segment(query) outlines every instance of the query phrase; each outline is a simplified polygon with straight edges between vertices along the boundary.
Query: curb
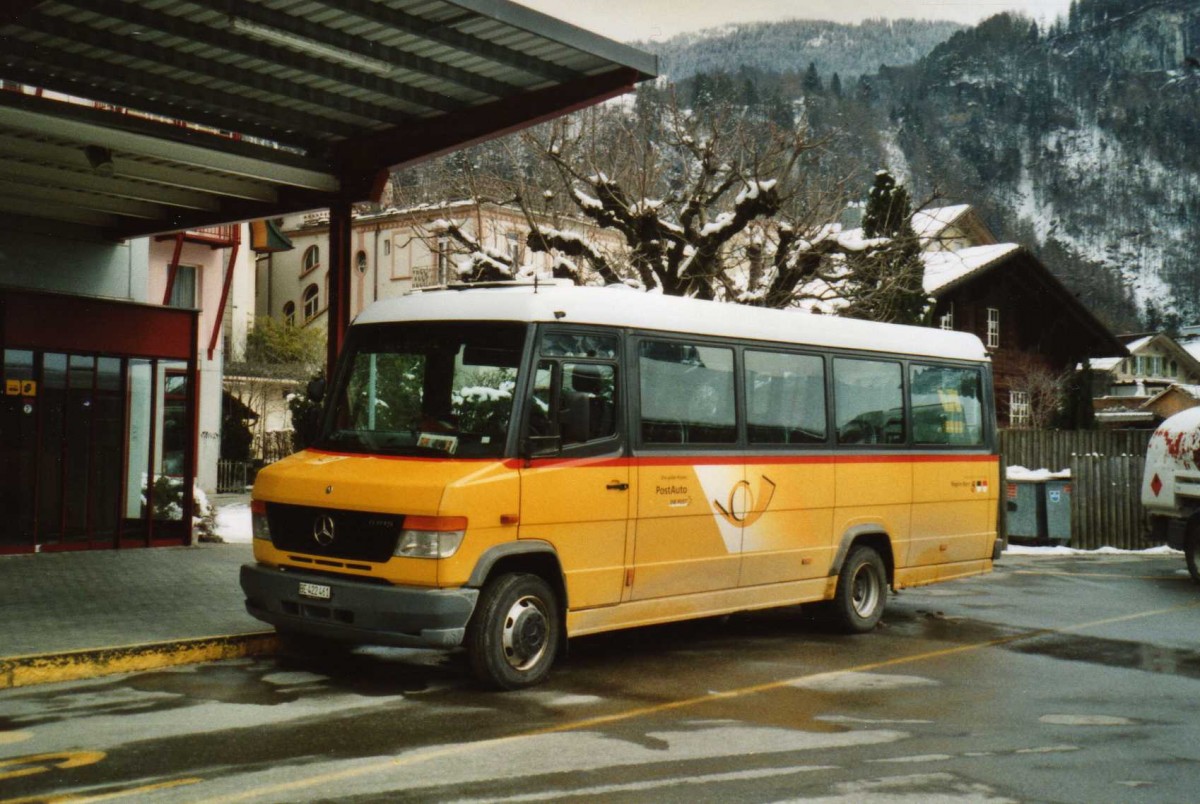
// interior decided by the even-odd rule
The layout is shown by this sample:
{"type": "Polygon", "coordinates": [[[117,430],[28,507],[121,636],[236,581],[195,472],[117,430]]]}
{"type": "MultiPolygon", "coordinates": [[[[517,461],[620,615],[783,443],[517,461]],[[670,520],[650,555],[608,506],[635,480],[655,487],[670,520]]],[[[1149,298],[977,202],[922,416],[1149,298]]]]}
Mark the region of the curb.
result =
{"type": "Polygon", "coordinates": [[[187,664],[278,653],[280,647],[278,638],[274,631],[171,641],[119,647],[100,648],[57,653],[0,658],[0,690],[51,683],[92,678],[112,674],[142,671],[187,664]]]}

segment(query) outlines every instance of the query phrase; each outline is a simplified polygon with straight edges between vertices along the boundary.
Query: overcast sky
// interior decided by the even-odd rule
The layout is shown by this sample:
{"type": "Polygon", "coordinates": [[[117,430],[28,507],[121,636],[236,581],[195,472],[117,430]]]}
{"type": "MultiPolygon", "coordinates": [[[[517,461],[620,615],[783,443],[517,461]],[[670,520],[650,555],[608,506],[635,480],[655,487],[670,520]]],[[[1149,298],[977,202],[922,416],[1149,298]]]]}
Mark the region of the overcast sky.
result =
{"type": "Polygon", "coordinates": [[[621,41],[661,39],[678,33],[740,22],[755,22],[795,18],[820,19],[849,23],[877,17],[941,19],[973,24],[992,15],[1009,10],[1022,12],[1036,20],[1052,20],[1066,13],[1070,0],[723,0],[544,0],[516,0],[522,4],[587,29],[621,41]]]}

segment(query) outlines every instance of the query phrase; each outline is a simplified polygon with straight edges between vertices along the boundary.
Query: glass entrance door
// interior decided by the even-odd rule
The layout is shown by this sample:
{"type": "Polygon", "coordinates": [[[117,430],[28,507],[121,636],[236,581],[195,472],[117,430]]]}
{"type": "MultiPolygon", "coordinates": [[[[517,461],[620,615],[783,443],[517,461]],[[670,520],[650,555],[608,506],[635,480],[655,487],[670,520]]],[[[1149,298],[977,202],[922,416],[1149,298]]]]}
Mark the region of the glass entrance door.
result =
{"type": "Polygon", "coordinates": [[[37,422],[34,394],[36,390],[34,364],[35,352],[23,350],[4,350],[4,386],[0,400],[0,553],[31,549],[34,543],[34,509],[31,503],[36,484],[37,422]]]}
{"type": "Polygon", "coordinates": [[[5,349],[3,384],[0,388],[0,553],[108,548],[186,543],[192,505],[191,495],[184,492],[191,484],[193,395],[186,362],[5,349]]]}
{"type": "Polygon", "coordinates": [[[41,354],[41,369],[35,402],[37,426],[37,468],[35,498],[35,545],[46,550],[103,548],[116,546],[119,497],[119,475],[112,470],[121,465],[120,433],[123,423],[120,388],[121,359],[49,352],[41,354]]]}

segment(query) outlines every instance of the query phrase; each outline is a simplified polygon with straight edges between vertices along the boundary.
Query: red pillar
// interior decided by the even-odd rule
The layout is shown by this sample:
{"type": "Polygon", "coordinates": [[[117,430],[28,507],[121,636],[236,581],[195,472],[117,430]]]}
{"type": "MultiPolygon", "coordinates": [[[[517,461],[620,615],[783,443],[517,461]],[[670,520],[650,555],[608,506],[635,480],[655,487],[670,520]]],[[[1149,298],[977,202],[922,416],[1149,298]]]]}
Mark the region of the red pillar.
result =
{"type": "Polygon", "coordinates": [[[350,321],[351,283],[351,205],[347,202],[341,202],[330,208],[329,229],[329,252],[327,320],[328,328],[326,377],[331,380],[337,357],[341,350],[350,321]]]}

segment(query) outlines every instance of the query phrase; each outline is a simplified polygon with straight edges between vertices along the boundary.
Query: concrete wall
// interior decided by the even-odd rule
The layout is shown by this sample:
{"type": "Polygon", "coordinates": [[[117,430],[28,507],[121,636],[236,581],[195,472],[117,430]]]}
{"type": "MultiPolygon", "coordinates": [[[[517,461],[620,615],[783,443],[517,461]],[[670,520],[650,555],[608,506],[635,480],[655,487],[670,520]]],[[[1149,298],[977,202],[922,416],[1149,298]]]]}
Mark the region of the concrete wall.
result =
{"type": "MultiPolygon", "coordinates": [[[[197,305],[201,311],[197,349],[200,378],[198,400],[199,406],[198,449],[196,470],[197,484],[208,493],[216,490],[217,466],[220,454],[224,352],[224,337],[218,336],[211,360],[208,351],[220,302],[224,278],[230,260],[231,248],[216,248],[200,243],[185,243],[180,256],[180,265],[197,268],[197,305]]],[[[254,306],[247,289],[254,284],[254,256],[249,247],[249,234],[243,226],[242,245],[238,248],[234,266],[234,282],[227,305],[226,320],[232,319],[233,343],[241,333],[240,346],[244,348],[245,334],[254,306]],[[234,288],[240,288],[239,294],[234,294],[234,288]]],[[[148,243],[147,282],[148,301],[161,305],[166,289],[168,270],[174,251],[174,241],[148,239],[148,243]]]]}
{"type": "Polygon", "coordinates": [[[62,235],[51,236],[6,230],[0,238],[0,284],[17,287],[82,295],[91,295],[142,302],[147,301],[147,268],[148,240],[139,240],[121,244],[103,243],[71,239],[69,226],[64,224],[62,235]]]}

